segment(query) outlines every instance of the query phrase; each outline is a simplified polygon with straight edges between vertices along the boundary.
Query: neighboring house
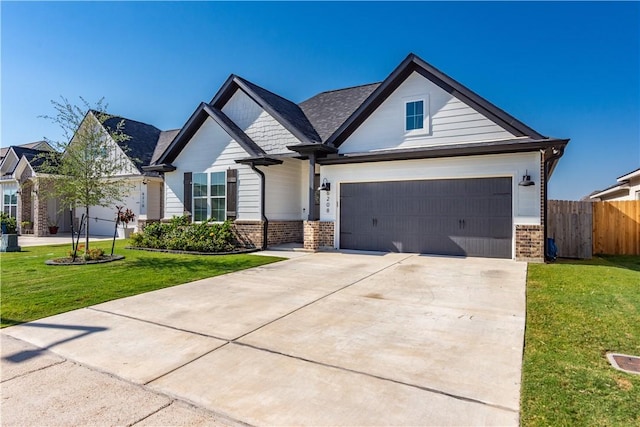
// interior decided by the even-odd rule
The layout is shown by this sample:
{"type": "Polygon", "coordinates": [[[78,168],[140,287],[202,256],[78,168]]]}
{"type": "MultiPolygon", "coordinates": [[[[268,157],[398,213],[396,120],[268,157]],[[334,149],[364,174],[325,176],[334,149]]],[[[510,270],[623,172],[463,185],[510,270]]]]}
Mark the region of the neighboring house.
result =
{"type": "MultiPolygon", "coordinates": [[[[21,159],[25,158],[28,161],[34,161],[41,153],[53,151],[53,148],[45,141],[37,141],[37,142],[7,147],[3,147],[0,151],[0,188],[2,195],[1,203],[1,211],[15,218],[19,217],[19,205],[18,201],[21,192],[19,180],[15,173],[17,167],[21,159]]],[[[18,225],[20,225],[21,220],[18,220],[18,225]]]]}
{"type": "Polygon", "coordinates": [[[232,219],[239,235],[259,247],[286,242],[304,242],[305,249],[332,248],[543,260],[544,255],[546,195],[547,183],[569,140],[543,136],[411,53],[383,82],[325,92],[297,104],[232,74],[209,103],[201,103],[173,141],[143,170],[164,173],[164,220],[187,213],[193,221],[232,219]]]}
{"type": "Polygon", "coordinates": [[[599,190],[588,196],[593,201],[619,201],[640,200],[640,168],[635,170],[617,178],[617,183],[614,185],[603,190],[599,190]]]}
{"type": "MultiPolygon", "coordinates": [[[[97,119],[94,112],[89,111],[80,125],[100,125],[112,146],[113,155],[124,160],[125,167],[117,176],[124,181],[127,194],[123,195],[122,199],[107,207],[91,206],[89,210],[89,230],[92,235],[113,235],[115,223],[116,205],[121,205],[132,210],[136,216],[136,220],[128,225],[136,230],[140,224],[150,220],[157,220],[161,218],[163,183],[162,177],[158,173],[142,171],[142,167],[150,164],[157,157],[156,148],[166,146],[178,131],[163,132],[151,125],[113,115],[102,124],[97,119]],[[116,143],[111,138],[107,129],[114,128],[122,119],[124,123],[123,132],[130,137],[127,141],[116,143]]],[[[39,167],[43,159],[34,151],[17,155],[18,160],[15,166],[9,165],[8,160],[15,147],[11,147],[2,164],[3,169],[7,164],[7,171],[11,169],[7,177],[17,190],[16,205],[16,215],[18,222],[32,221],[35,236],[49,235],[48,226],[52,222],[59,226],[61,232],[71,232],[71,216],[72,214],[76,228],[84,208],[78,206],[70,216],[68,208],[60,205],[60,201],[55,198],[43,178],[51,175],[43,174],[39,167]]]]}

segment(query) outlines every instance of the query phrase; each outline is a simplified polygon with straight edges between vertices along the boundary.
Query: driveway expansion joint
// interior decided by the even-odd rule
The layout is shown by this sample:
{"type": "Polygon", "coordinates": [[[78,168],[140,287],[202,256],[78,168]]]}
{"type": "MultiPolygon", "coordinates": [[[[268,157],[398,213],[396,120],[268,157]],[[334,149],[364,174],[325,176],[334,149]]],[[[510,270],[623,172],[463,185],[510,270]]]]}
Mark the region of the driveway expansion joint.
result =
{"type": "Polygon", "coordinates": [[[54,363],[52,363],[48,365],[19,374],[7,379],[0,381],[0,383],[5,383],[25,376],[36,372],[42,371],[49,368],[62,364],[68,361],[67,359],[63,359],[54,363]]]}
{"type": "Polygon", "coordinates": [[[171,399],[165,404],[160,406],[160,407],[146,415],[131,423],[127,424],[127,427],[131,427],[154,415],[172,405],[175,401],[176,400],[171,399]]]}
{"type": "Polygon", "coordinates": [[[339,370],[347,372],[361,375],[401,385],[418,389],[424,391],[449,397],[463,401],[482,405],[514,413],[519,413],[519,409],[515,409],[468,397],[454,394],[433,388],[405,382],[365,372],[355,370],[309,359],[257,346],[251,344],[233,341],[233,344],[286,357],[305,362],[339,370]]]}
{"type": "Polygon", "coordinates": [[[169,325],[148,320],[136,317],[97,308],[93,307],[87,307],[87,309],[103,313],[138,321],[149,324],[174,330],[176,331],[188,333],[204,337],[216,339],[222,341],[228,342],[231,341],[227,338],[220,337],[199,332],[176,327],[169,325]]]}

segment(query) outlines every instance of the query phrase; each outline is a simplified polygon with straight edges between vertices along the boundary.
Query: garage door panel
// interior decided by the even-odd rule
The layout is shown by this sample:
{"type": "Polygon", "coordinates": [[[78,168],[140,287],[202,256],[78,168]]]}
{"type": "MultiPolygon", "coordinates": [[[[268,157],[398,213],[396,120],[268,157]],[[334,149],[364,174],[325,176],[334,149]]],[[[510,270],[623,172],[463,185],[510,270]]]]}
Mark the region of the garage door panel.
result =
{"type": "Polygon", "coordinates": [[[458,179],[342,184],[340,203],[340,244],[342,248],[370,250],[511,258],[512,244],[512,211],[511,178],[478,178],[474,179],[458,179]]]}

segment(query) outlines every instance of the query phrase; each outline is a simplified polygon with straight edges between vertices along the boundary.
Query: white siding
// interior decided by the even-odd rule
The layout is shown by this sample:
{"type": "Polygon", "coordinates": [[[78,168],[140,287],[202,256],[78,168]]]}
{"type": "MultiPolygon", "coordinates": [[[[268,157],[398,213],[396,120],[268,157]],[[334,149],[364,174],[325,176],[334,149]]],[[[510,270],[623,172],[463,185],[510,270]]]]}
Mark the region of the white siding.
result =
{"type": "Polygon", "coordinates": [[[514,234],[515,238],[515,225],[539,225],[541,220],[540,211],[540,153],[506,154],[434,159],[398,161],[322,166],[321,179],[326,178],[331,184],[331,190],[328,194],[330,207],[328,210],[323,206],[328,193],[322,192],[321,221],[336,221],[335,234],[336,247],[339,247],[339,200],[341,183],[389,181],[433,179],[447,179],[497,177],[511,177],[513,182],[513,202],[514,234]],[[526,171],[536,184],[528,187],[517,186],[526,171]]]}
{"type": "Polygon", "coordinates": [[[365,152],[375,150],[418,147],[515,138],[513,135],[416,72],[410,75],[340,147],[340,153],[365,152]],[[429,105],[424,107],[429,116],[425,132],[405,132],[405,101],[424,99],[429,105]]]}
{"type": "Polygon", "coordinates": [[[264,168],[260,168],[265,172],[266,180],[266,215],[269,220],[295,220],[306,219],[306,206],[301,202],[302,182],[308,182],[308,178],[306,174],[308,170],[308,162],[292,159],[286,159],[282,165],[271,166],[264,168]]]}
{"type": "MultiPolygon", "coordinates": [[[[139,186],[142,185],[140,181],[127,180],[120,200],[114,201],[111,205],[106,207],[98,206],[91,206],[89,210],[89,231],[91,235],[109,236],[113,236],[115,227],[115,219],[117,210],[116,206],[124,206],[124,210],[129,209],[135,214],[135,218],[134,222],[128,224],[128,227],[137,228],[137,221],[140,216],[140,207],[139,186]]],[[[75,210],[78,220],[85,211],[84,207],[80,206],[75,210]]],[[[62,226],[62,220],[58,223],[62,226]]]]}
{"type": "Polygon", "coordinates": [[[15,168],[19,160],[13,152],[12,150],[8,150],[6,156],[3,160],[0,171],[0,176],[4,177],[6,175],[8,176],[15,168]]]}
{"type": "Polygon", "coordinates": [[[268,154],[278,154],[291,152],[286,147],[290,145],[299,143],[300,141],[263,109],[245,93],[239,89],[235,93],[222,109],[225,114],[268,154]]]}
{"type": "MultiPolygon", "coordinates": [[[[106,143],[109,148],[109,156],[114,163],[121,166],[120,170],[115,173],[115,176],[132,175],[141,175],[139,171],[131,160],[111,137],[104,128],[91,113],[80,126],[97,126],[102,133],[106,143]],[[92,120],[92,122],[88,122],[88,120],[92,120]]],[[[71,145],[76,138],[74,134],[74,138],[71,143],[71,145]]]]}
{"type": "Polygon", "coordinates": [[[172,164],[177,167],[176,171],[165,173],[165,218],[184,215],[183,194],[183,172],[190,172],[194,173],[224,171],[230,168],[238,170],[238,220],[260,220],[260,177],[247,166],[235,163],[236,159],[246,158],[249,154],[237,143],[211,118],[207,119],[172,164]]]}

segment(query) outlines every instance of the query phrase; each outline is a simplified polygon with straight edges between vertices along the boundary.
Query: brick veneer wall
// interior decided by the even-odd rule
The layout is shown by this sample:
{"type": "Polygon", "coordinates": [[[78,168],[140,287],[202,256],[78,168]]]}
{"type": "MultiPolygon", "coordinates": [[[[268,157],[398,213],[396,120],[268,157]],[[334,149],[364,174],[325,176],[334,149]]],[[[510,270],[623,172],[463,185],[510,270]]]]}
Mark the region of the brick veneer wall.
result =
{"type": "Polygon", "coordinates": [[[27,182],[21,186],[20,201],[18,204],[18,211],[17,216],[18,224],[20,225],[21,233],[25,232],[20,222],[27,221],[31,222],[31,226],[29,232],[33,234],[34,226],[34,220],[32,217],[32,192],[33,186],[31,182],[27,182]]]}
{"type": "Polygon", "coordinates": [[[235,221],[233,224],[236,238],[240,243],[246,246],[253,246],[258,248],[262,246],[263,225],[263,221],[235,221]]]}
{"type": "Polygon", "coordinates": [[[308,250],[317,250],[323,247],[334,247],[334,222],[318,221],[304,221],[304,248],[308,250]]]}
{"type": "Polygon", "coordinates": [[[268,228],[268,245],[276,245],[286,243],[303,243],[303,222],[301,219],[296,221],[269,221],[268,228]]]}
{"type": "Polygon", "coordinates": [[[544,262],[544,230],[542,225],[516,225],[516,260],[521,261],[544,262]]]}
{"type": "Polygon", "coordinates": [[[34,236],[45,236],[49,235],[48,222],[48,202],[47,195],[50,189],[50,184],[42,180],[38,180],[34,187],[38,194],[33,198],[34,210],[34,236]]]}

